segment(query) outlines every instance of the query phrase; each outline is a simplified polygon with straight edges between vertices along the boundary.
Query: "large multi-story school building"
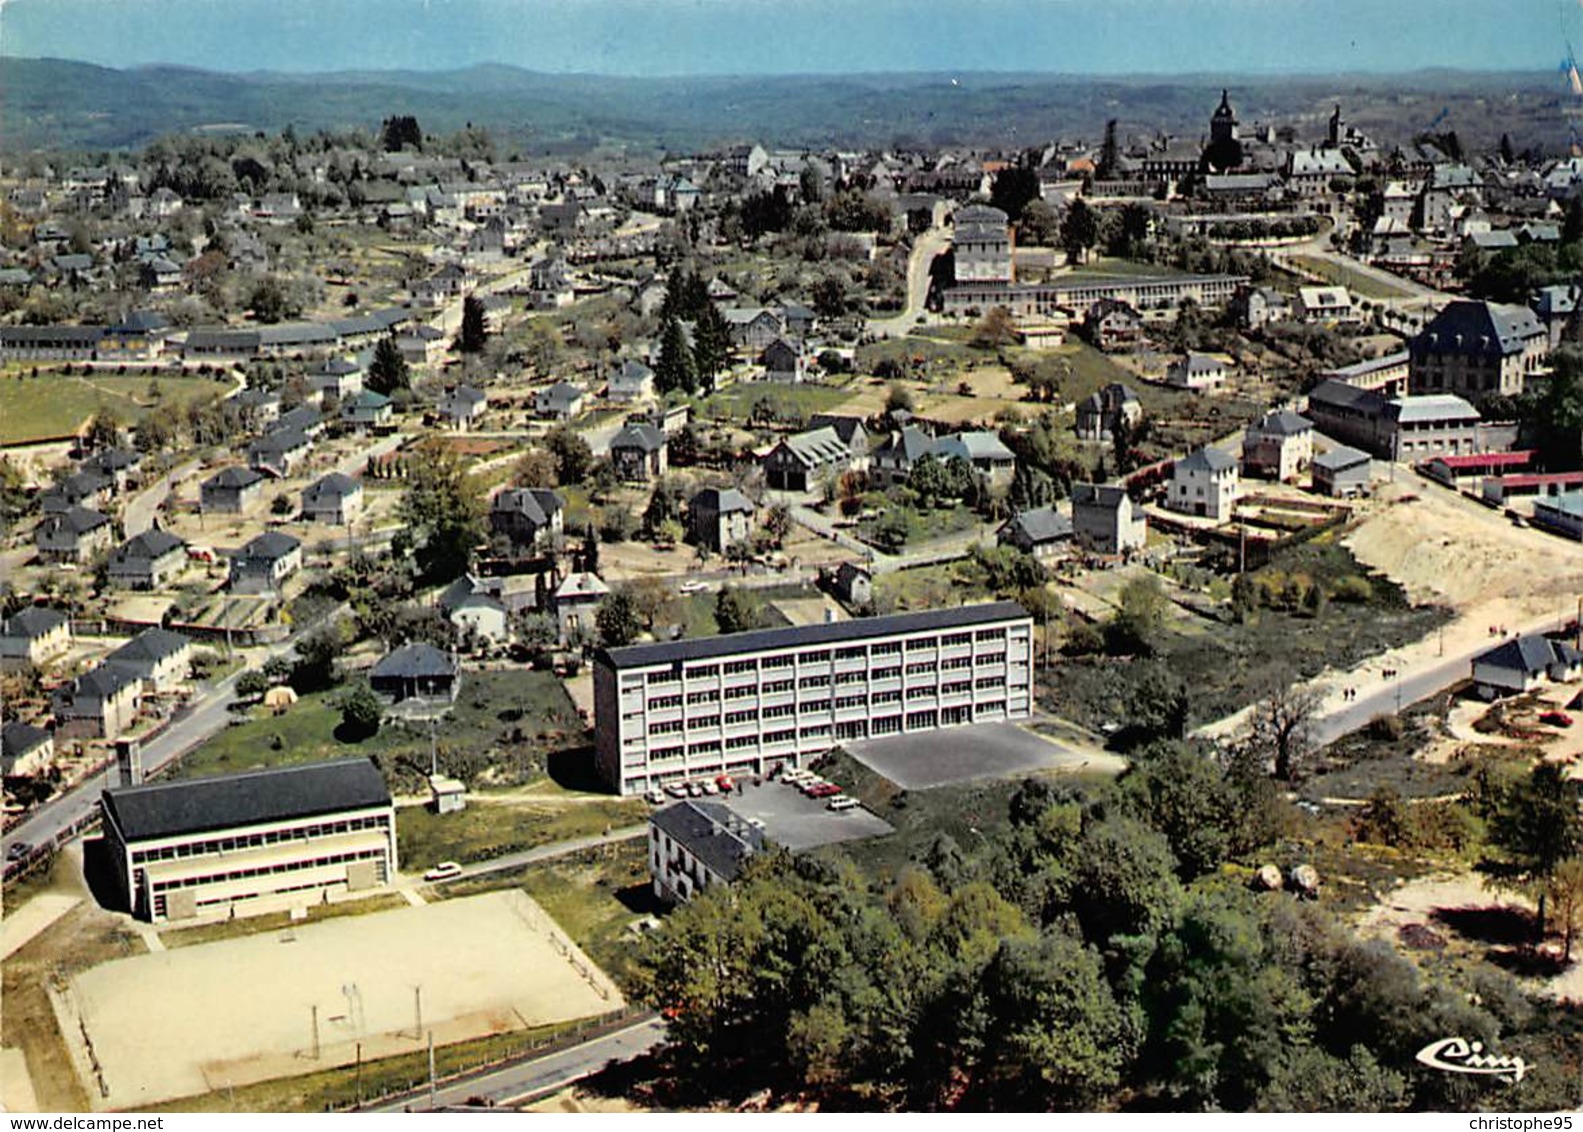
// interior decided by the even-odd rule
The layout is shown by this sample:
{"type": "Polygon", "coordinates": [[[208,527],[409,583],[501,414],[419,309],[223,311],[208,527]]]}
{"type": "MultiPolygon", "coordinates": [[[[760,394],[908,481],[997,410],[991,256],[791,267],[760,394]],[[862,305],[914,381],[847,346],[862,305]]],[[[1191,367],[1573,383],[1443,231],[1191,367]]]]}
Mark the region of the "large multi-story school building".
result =
{"type": "Polygon", "coordinates": [[[596,763],[603,778],[622,794],[639,793],[675,780],[717,775],[765,773],[776,764],[799,765],[847,741],[974,723],[1028,718],[1032,707],[1032,620],[1016,602],[998,602],[603,650],[595,654],[596,763]]]}

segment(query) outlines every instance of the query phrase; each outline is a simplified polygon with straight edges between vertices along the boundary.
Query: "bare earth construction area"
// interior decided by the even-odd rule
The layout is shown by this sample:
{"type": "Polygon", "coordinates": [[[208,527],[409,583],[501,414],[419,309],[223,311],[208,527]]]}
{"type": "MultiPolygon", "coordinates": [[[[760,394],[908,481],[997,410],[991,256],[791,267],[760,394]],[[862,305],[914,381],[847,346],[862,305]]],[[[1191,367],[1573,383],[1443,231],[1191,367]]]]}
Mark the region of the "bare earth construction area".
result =
{"type": "Polygon", "coordinates": [[[437,1045],[600,1014],[622,1006],[621,993],[523,892],[509,891],[342,919],[239,939],[122,959],[88,970],[52,998],[78,1074],[98,1109],[131,1107],[351,1063],[361,1042],[364,1061],[426,1047],[431,1029],[437,1045]]]}

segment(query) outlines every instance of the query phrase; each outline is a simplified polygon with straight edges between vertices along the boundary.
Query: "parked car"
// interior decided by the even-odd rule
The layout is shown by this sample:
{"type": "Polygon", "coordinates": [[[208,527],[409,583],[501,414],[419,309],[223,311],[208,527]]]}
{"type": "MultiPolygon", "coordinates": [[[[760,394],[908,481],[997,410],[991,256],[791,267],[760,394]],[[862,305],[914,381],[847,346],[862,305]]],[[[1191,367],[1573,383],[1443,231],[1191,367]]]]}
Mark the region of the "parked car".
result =
{"type": "Polygon", "coordinates": [[[437,882],[455,878],[461,875],[462,867],[459,863],[452,861],[446,861],[433,867],[423,874],[423,880],[431,882],[437,882]]]}
{"type": "Polygon", "coordinates": [[[715,781],[711,780],[705,780],[700,784],[703,794],[708,795],[717,795],[721,792],[719,787],[715,781]]]}
{"type": "Polygon", "coordinates": [[[656,788],[648,791],[646,795],[647,802],[657,805],[663,803],[665,799],[665,795],[660,789],[656,788]]]}
{"type": "Polygon", "coordinates": [[[728,793],[732,791],[736,788],[736,783],[728,774],[721,774],[715,780],[716,784],[722,792],[728,793]]]}
{"type": "Polygon", "coordinates": [[[822,783],[810,790],[808,796],[817,799],[828,798],[842,794],[841,788],[831,783],[822,783]]]}
{"type": "Polygon", "coordinates": [[[673,782],[664,787],[664,792],[674,798],[684,798],[688,796],[688,789],[683,783],[673,782]]]}
{"type": "Polygon", "coordinates": [[[6,861],[17,861],[26,857],[30,852],[32,847],[29,843],[18,841],[9,846],[6,852],[6,861]]]}
{"type": "Polygon", "coordinates": [[[681,584],[678,591],[683,594],[691,594],[703,592],[709,589],[708,583],[698,580],[689,580],[681,584]]]}
{"type": "Polygon", "coordinates": [[[1573,723],[1572,717],[1564,712],[1556,710],[1551,710],[1539,715],[1539,721],[1552,726],[1563,728],[1570,727],[1573,723]]]}
{"type": "Polygon", "coordinates": [[[685,787],[687,795],[694,798],[703,796],[704,791],[701,785],[696,782],[688,782],[685,787]]]}
{"type": "Polygon", "coordinates": [[[826,807],[829,811],[844,812],[858,807],[862,804],[856,799],[843,794],[831,798],[826,807]]]}

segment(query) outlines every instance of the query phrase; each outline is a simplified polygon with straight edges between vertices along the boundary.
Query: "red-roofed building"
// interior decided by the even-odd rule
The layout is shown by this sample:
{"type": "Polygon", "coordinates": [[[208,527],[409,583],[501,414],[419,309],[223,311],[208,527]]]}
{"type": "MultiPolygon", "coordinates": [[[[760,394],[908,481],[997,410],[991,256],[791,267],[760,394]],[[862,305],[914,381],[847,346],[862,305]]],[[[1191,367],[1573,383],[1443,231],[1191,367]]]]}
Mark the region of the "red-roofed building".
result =
{"type": "Polygon", "coordinates": [[[1553,496],[1583,489],[1583,471],[1575,472],[1536,474],[1523,474],[1487,477],[1482,484],[1482,495],[1486,502],[1499,504],[1516,495],[1534,495],[1553,496]]]}

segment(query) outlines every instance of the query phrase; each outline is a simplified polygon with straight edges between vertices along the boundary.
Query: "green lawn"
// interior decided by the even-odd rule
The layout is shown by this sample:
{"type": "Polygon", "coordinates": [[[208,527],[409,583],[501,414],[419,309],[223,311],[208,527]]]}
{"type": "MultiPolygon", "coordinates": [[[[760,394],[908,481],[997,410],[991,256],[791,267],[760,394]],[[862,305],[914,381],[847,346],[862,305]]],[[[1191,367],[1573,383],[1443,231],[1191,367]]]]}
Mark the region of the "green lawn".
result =
{"type": "Polygon", "coordinates": [[[613,797],[566,797],[551,783],[544,783],[545,793],[557,796],[542,802],[489,801],[488,795],[475,796],[463,811],[439,816],[426,807],[403,807],[397,815],[398,851],[403,872],[419,872],[443,861],[474,862],[548,844],[585,837],[644,821],[648,812],[648,804],[640,799],[621,799],[613,797]]]}
{"type": "MultiPolygon", "coordinates": [[[[550,753],[582,747],[587,739],[576,710],[559,681],[550,673],[511,670],[468,673],[452,714],[435,727],[441,771],[470,781],[491,766],[507,780],[524,781],[544,774],[550,753]]],[[[335,704],[340,692],[308,694],[280,715],[255,707],[246,722],[229,727],[183,757],[172,771],[174,777],[187,777],[301,763],[356,754],[374,756],[394,790],[419,790],[429,765],[430,737],[427,726],[387,721],[376,736],[349,743],[335,735],[341,716],[335,704]]]]}
{"type": "Polygon", "coordinates": [[[627,986],[638,937],[627,929],[636,918],[657,910],[647,867],[647,840],[636,840],[596,849],[537,865],[521,873],[521,886],[595,962],[621,986],[627,986]]]}
{"type": "Polygon", "coordinates": [[[806,383],[792,385],[768,382],[746,382],[732,385],[700,400],[697,405],[698,414],[703,418],[745,420],[755,403],[766,397],[788,410],[795,410],[806,416],[818,413],[835,412],[852,396],[852,389],[806,383]]]}
{"type": "Polygon", "coordinates": [[[229,383],[198,377],[161,377],[154,380],[160,392],[158,401],[151,400],[149,376],[77,375],[68,376],[40,369],[40,377],[30,378],[31,366],[10,366],[0,376],[0,444],[9,445],[72,434],[102,408],[113,410],[129,423],[139,420],[159,403],[185,404],[219,397],[230,388],[229,383]]]}
{"type": "Polygon", "coordinates": [[[1090,279],[1170,277],[1188,274],[1171,265],[1140,262],[1114,258],[1101,257],[1081,266],[1070,275],[1057,277],[1059,281],[1064,283],[1085,281],[1090,279]]]}
{"type": "Polygon", "coordinates": [[[1293,255],[1288,257],[1292,263],[1334,284],[1342,286],[1362,297],[1376,299],[1396,299],[1410,297],[1414,293],[1404,286],[1394,286],[1330,261],[1309,256],[1293,255]]]}

